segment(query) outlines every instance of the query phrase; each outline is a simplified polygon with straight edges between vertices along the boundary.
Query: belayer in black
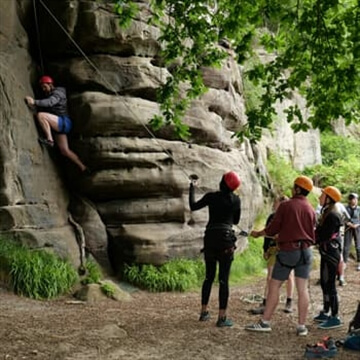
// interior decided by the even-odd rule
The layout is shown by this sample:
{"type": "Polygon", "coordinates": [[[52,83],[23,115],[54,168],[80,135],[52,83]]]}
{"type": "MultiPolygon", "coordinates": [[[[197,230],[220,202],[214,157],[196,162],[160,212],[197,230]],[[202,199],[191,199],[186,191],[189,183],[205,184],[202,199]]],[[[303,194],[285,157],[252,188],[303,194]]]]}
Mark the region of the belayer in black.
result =
{"type": "Polygon", "coordinates": [[[195,211],[203,208],[207,206],[209,210],[209,219],[206,227],[204,239],[204,253],[206,272],[205,279],[202,286],[201,309],[200,321],[206,321],[211,318],[207,309],[213,282],[215,278],[217,262],[219,265],[219,309],[218,320],[216,324],[219,327],[232,326],[232,321],[226,317],[229,293],[229,276],[235,248],[236,237],[232,226],[239,223],[241,212],[241,202],[239,197],[233,193],[240,185],[241,181],[239,177],[235,172],[231,171],[223,175],[220,184],[220,191],[206,193],[199,201],[195,201],[195,191],[194,186],[198,182],[192,178],[190,185],[189,194],[189,203],[191,211],[195,211]]]}
{"type": "Polygon", "coordinates": [[[319,251],[321,256],[320,273],[320,280],[323,296],[323,309],[313,320],[321,324],[317,327],[326,330],[342,326],[342,322],[338,316],[339,308],[339,304],[336,286],[336,277],[341,255],[341,248],[340,227],[342,224],[341,216],[335,205],[341,198],[341,193],[336,187],[330,186],[326,186],[322,191],[319,201],[322,206],[320,219],[316,229],[316,241],[319,247],[319,251]]]}

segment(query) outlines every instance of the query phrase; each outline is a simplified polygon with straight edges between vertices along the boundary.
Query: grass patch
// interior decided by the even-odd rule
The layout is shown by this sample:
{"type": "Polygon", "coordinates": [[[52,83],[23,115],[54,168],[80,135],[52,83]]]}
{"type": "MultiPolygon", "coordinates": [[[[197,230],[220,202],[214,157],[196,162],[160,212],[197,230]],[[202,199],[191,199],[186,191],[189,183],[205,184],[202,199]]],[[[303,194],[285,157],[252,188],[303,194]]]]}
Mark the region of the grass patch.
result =
{"type": "MultiPolygon", "coordinates": [[[[157,267],[153,265],[125,265],[123,274],[124,280],[143,289],[153,292],[172,291],[178,291],[182,292],[192,290],[198,290],[201,286],[205,276],[205,265],[203,259],[199,257],[197,260],[180,259],[172,260],[165,264],[157,267]]],[[[250,242],[249,246],[243,253],[235,255],[230,274],[230,285],[242,284],[251,277],[261,274],[265,266],[262,255],[262,241],[254,240],[250,242]]],[[[217,282],[217,276],[215,282],[217,282]]]]}
{"type": "Polygon", "coordinates": [[[249,237],[249,243],[248,248],[240,254],[236,254],[231,268],[230,279],[230,285],[237,285],[245,283],[250,279],[256,276],[263,275],[264,268],[266,267],[266,263],[263,259],[263,238],[255,239],[249,237]]]}
{"type": "Polygon", "coordinates": [[[78,279],[77,271],[67,262],[61,259],[55,255],[42,250],[31,250],[21,245],[16,244],[10,241],[0,238],[0,271],[6,275],[8,285],[13,289],[16,294],[22,295],[37,299],[46,299],[53,298],[69,291],[78,279]]]}
{"type": "Polygon", "coordinates": [[[96,262],[90,259],[88,261],[87,259],[85,266],[86,270],[86,274],[85,278],[81,280],[82,285],[91,284],[96,284],[100,282],[102,278],[102,273],[100,268],[96,262]]]}
{"type": "Polygon", "coordinates": [[[116,290],[115,286],[112,284],[104,282],[100,286],[101,291],[109,298],[113,298],[115,296],[116,290]]]}
{"type": "Polygon", "coordinates": [[[134,285],[152,292],[173,291],[180,291],[182,292],[199,286],[204,276],[204,265],[201,260],[175,259],[161,266],[147,265],[125,265],[123,274],[124,280],[134,285]]]}

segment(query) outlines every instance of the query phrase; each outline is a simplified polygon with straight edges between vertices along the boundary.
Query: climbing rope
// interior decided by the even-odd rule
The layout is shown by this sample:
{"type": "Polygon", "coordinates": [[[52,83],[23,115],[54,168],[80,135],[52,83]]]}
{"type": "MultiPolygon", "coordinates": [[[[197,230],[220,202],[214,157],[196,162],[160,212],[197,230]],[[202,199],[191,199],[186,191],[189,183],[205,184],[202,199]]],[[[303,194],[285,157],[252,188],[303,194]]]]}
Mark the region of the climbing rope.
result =
{"type": "Polygon", "coordinates": [[[33,9],[35,21],[35,25],[37,37],[37,42],[39,55],[41,70],[41,75],[44,75],[44,65],[42,52],[41,43],[40,33],[39,26],[38,17],[37,13],[36,0],[33,0],[33,9]]]}

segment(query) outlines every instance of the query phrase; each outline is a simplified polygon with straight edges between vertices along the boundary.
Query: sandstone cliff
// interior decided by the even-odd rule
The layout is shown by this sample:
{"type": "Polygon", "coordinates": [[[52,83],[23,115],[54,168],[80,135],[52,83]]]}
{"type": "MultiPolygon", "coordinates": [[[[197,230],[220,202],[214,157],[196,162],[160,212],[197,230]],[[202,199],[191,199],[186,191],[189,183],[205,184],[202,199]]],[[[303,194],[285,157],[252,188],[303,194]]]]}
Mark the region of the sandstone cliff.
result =
{"type": "MultiPolygon", "coordinates": [[[[158,40],[159,30],[147,24],[149,13],[147,1],[140,1],[141,12],[129,29],[120,30],[110,1],[80,0],[47,0],[45,8],[37,1],[37,13],[40,35],[40,54],[37,39],[35,18],[31,0],[2,0],[0,4],[0,104],[0,231],[32,247],[49,247],[78,264],[80,256],[74,230],[68,222],[69,211],[84,229],[87,250],[94,255],[105,268],[110,269],[109,258],[116,269],[123,260],[144,263],[160,264],[173,257],[196,255],[201,247],[203,229],[207,219],[207,210],[191,214],[187,204],[189,174],[196,173],[202,178],[198,197],[208,190],[216,190],[222,174],[231,169],[239,173],[243,182],[240,191],[242,202],[241,229],[249,230],[263,202],[262,187],[257,175],[266,176],[266,158],[271,151],[289,159],[298,168],[321,162],[318,131],[312,131],[294,135],[280,111],[284,104],[279,105],[279,118],[272,132],[268,132],[256,147],[246,142],[240,145],[232,136],[234,131],[246,123],[241,68],[231,59],[226,62],[221,70],[204,69],[204,79],[209,91],[191,107],[184,120],[189,126],[192,134],[191,145],[176,139],[171,128],[149,133],[148,120],[159,111],[156,101],[156,90],[169,74],[169,70],[158,66],[157,57],[160,47],[158,40]],[[36,140],[40,132],[24,103],[24,96],[34,93],[42,58],[44,62],[44,71],[54,77],[57,84],[66,86],[70,102],[70,113],[75,125],[70,140],[72,147],[93,170],[91,177],[83,176],[54,150],[43,149],[36,140]]],[[[291,99],[303,105],[300,98],[291,99]]]]}

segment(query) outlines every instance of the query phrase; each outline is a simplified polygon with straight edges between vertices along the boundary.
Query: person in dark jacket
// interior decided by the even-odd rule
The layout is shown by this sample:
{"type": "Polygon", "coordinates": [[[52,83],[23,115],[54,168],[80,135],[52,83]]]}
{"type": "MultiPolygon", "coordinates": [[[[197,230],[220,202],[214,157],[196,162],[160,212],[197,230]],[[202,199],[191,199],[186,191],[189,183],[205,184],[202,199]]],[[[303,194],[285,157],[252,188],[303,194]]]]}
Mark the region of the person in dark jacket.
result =
{"type": "Polygon", "coordinates": [[[346,223],[344,238],[344,242],[343,255],[345,264],[347,263],[349,258],[352,239],[353,237],[355,243],[357,263],[357,271],[360,271],[360,208],[358,205],[358,194],[354,193],[350,193],[348,197],[348,204],[345,208],[351,218],[346,223]]]}
{"type": "Polygon", "coordinates": [[[69,147],[67,135],[71,130],[72,126],[72,123],[68,115],[66,90],[62,87],[55,87],[53,79],[49,76],[42,76],[39,81],[41,89],[45,96],[43,99],[35,99],[29,96],[24,97],[27,105],[36,109],[36,117],[45,135],[45,138],[39,138],[39,142],[44,145],[50,147],[54,147],[54,138],[59,149],[62,155],[68,158],[78,166],[81,172],[88,173],[89,169],[85,166],[78,156],[69,147]]]}
{"type": "Polygon", "coordinates": [[[206,321],[210,319],[208,310],[208,306],[212,285],[215,278],[217,262],[219,265],[219,311],[216,326],[221,327],[232,326],[233,322],[227,318],[226,313],[228,303],[229,291],[228,281],[235,248],[236,237],[232,228],[234,224],[238,224],[241,216],[241,203],[240,198],[232,192],[239,187],[241,183],[239,176],[235,172],[231,171],[224,174],[220,183],[220,191],[206,193],[199,201],[195,201],[195,191],[196,179],[190,183],[189,196],[189,205],[192,212],[203,208],[207,206],[209,210],[209,219],[206,227],[204,239],[204,252],[206,272],[205,279],[202,286],[201,308],[200,321],[206,321]]]}
{"type": "Polygon", "coordinates": [[[318,224],[316,228],[316,241],[319,247],[321,257],[320,274],[320,281],[323,294],[323,310],[313,320],[321,324],[317,328],[324,329],[330,329],[342,326],[342,323],[338,317],[339,303],[336,288],[336,281],[337,271],[341,256],[341,245],[340,228],[342,224],[341,216],[336,207],[336,202],[341,201],[341,193],[336,187],[328,186],[323,189],[319,201],[322,208],[318,224]],[[331,315],[329,313],[331,309],[331,315]]]}

